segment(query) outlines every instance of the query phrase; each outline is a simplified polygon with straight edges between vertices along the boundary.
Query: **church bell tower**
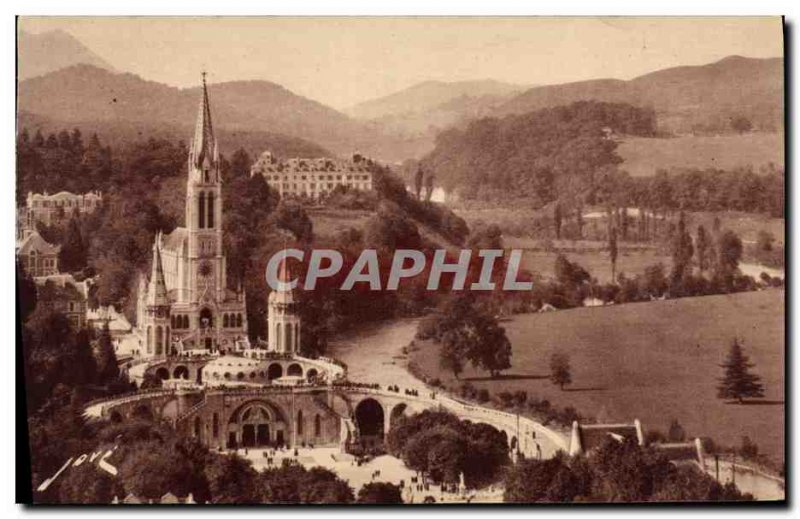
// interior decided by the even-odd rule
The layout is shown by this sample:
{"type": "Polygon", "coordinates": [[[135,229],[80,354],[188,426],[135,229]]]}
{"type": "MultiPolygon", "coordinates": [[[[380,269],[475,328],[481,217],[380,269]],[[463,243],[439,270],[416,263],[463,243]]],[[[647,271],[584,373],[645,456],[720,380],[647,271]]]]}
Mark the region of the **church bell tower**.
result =
{"type": "Polygon", "coordinates": [[[194,136],[188,158],[188,173],[186,207],[186,225],[188,232],[188,248],[190,288],[194,300],[222,300],[224,296],[226,272],[222,238],[222,184],[218,146],[214,135],[205,72],[203,72],[202,94],[194,136]]]}

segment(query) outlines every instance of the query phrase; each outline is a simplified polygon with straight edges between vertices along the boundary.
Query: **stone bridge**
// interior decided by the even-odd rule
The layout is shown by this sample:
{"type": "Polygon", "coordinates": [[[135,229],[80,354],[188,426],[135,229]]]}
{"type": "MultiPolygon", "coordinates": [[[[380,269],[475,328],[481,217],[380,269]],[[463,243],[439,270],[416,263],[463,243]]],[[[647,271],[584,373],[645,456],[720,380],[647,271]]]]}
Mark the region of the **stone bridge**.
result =
{"type": "Polygon", "coordinates": [[[163,419],[171,423],[179,433],[197,437],[212,448],[227,448],[281,444],[290,445],[343,445],[355,439],[381,441],[399,416],[420,412],[426,409],[438,409],[451,412],[462,419],[490,425],[505,433],[512,453],[520,452],[527,457],[551,457],[559,450],[568,451],[568,437],[525,417],[464,403],[434,392],[414,395],[401,388],[397,391],[364,384],[315,385],[308,384],[294,387],[268,386],[240,387],[236,388],[191,386],[175,389],[151,390],[93,403],[86,408],[87,417],[119,421],[137,418],[163,419]]]}

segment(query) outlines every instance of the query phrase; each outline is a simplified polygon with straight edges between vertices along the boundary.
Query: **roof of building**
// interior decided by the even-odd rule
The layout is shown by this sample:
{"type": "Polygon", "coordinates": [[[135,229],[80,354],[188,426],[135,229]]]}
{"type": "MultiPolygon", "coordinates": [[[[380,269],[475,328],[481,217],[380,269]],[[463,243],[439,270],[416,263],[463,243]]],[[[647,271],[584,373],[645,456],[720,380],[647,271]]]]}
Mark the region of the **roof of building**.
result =
{"type": "Polygon", "coordinates": [[[690,441],[686,442],[666,443],[657,443],[652,445],[656,449],[670,461],[676,462],[687,461],[694,461],[702,463],[702,450],[697,441],[690,441]]]}
{"type": "Polygon", "coordinates": [[[91,322],[94,321],[103,323],[108,322],[109,330],[112,331],[123,332],[132,330],[132,326],[124,314],[117,312],[113,306],[101,306],[93,310],[88,308],[87,312],[87,320],[91,322]]]}
{"type": "Polygon", "coordinates": [[[158,245],[162,236],[160,232],[157,236],[153,246],[153,255],[151,267],[152,269],[150,280],[150,284],[148,287],[148,294],[147,303],[150,305],[164,305],[169,303],[163,269],[162,265],[160,249],[158,245]]]}
{"type": "Polygon", "coordinates": [[[161,245],[163,249],[177,252],[182,248],[188,237],[188,230],[184,227],[177,227],[170,233],[166,235],[161,234],[161,245]]]}
{"type": "Polygon", "coordinates": [[[95,198],[99,199],[103,197],[100,192],[74,193],[67,191],[61,191],[52,195],[45,193],[35,193],[29,192],[28,197],[35,199],[45,199],[52,200],[61,199],[90,198],[95,198]]]}
{"type": "Polygon", "coordinates": [[[55,274],[53,275],[36,277],[34,280],[39,287],[49,284],[64,290],[63,293],[70,296],[79,297],[85,300],[88,296],[88,287],[85,281],[78,282],[71,274],[55,274]]]}
{"type": "Polygon", "coordinates": [[[278,159],[268,151],[261,154],[256,162],[252,165],[251,173],[280,172],[360,172],[369,173],[370,160],[356,154],[350,159],[329,158],[325,157],[311,158],[301,158],[297,157],[282,160],[278,159]]]}
{"type": "Polygon", "coordinates": [[[17,254],[26,255],[34,250],[39,254],[57,254],[59,253],[61,246],[48,243],[37,231],[33,231],[20,241],[17,246],[17,254]]]}
{"type": "Polygon", "coordinates": [[[192,142],[190,153],[190,159],[191,163],[194,167],[202,169],[203,162],[207,160],[212,164],[216,165],[219,159],[217,145],[213,131],[210,108],[207,89],[204,72],[203,76],[202,97],[196,125],[194,138],[192,142]]]}
{"type": "Polygon", "coordinates": [[[570,453],[587,452],[602,445],[609,438],[621,441],[627,438],[635,439],[641,445],[644,440],[641,425],[637,419],[632,423],[600,424],[580,424],[574,421],[570,449],[570,453]]]}

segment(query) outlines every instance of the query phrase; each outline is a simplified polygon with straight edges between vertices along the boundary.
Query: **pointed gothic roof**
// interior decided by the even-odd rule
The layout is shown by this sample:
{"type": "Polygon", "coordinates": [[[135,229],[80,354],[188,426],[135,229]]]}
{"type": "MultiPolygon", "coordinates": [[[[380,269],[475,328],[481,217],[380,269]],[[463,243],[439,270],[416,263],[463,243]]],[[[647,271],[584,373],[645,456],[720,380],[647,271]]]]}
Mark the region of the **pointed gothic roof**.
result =
{"type": "Polygon", "coordinates": [[[205,74],[203,72],[202,95],[199,111],[196,123],[195,133],[190,152],[190,157],[191,165],[201,170],[205,160],[209,160],[214,166],[218,161],[218,152],[216,140],[213,131],[205,74]]]}
{"type": "Polygon", "coordinates": [[[159,245],[161,240],[161,233],[159,232],[154,242],[153,251],[152,269],[150,279],[150,284],[148,288],[148,305],[165,305],[169,303],[161,258],[160,249],[159,245]]]}

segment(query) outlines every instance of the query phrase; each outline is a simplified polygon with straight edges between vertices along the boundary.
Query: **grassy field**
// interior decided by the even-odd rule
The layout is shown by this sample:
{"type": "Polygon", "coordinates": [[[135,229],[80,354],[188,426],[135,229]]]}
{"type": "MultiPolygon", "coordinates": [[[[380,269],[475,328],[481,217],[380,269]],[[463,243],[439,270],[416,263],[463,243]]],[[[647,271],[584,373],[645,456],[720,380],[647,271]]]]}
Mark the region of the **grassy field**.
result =
{"type": "MultiPolygon", "coordinates": [[[[522,268],[544,278],[550,278],[554,277],[555,260],[560,250],[569,261],[576,262],[586,270],[601,283],[607,283],[611,281],[611,267],[609,255],[605,243],[584,241],[575,242],[563,241],[556,244],[556,250],[543,250],[539,241],[530,239],[509,237],[504,240],[504,244],[507,248],[522,249],[523,253],[522,268]]],[[[660,255],[653,247],[636,247],[623,245],[620,249],[617,261],[617,273],[624,273],[630,277],[643,273],[646,267],[661,262],[668,271],[672,260],[667,256],[660,255]]]]}
{"type": "MultiPolygon", "coordinates": [[[[522,315],[503,323],[513,346],[512,369],[501,379],[487,380],[485,373],[468,369],[460,376],[480,388],[486,387],[492,392],[526,390],[529,395],[548,399],[557,406],[573,406],[582,414],[603,421],[630,421],[639,417],[644,427],[666,431],[672,419],[678,419],[690,436],[708,436],[723,444],[739,444],[743,435],[748,435],[771,459],[782,460],[784,450],[784,290],[767,291],[561,311],[551,313],[522,315]],[[766,399],[747,405],[729,404],[716,398],[717,378],[721,376],[720,367],[733,337],[739,337],[765,384],[766,399]],[[547,379],[549,357],[556,351],[570,354],[573,384],[563,393],[547,379]]],[[[457,384],[450,373],[440,372],[438,360],[438,345],[426,343],[412,353],[412,359],[427,376],[440,378],[447,386],[457,384]]]]}
{"type": "Polygon", "coordinates": [[[363,230],[368,220],[374,213],[370,211],[337,209],[330,209],[320,208],[307,211],[312,221],[314,234],[318,237],[331,238],[340,232],[352,228],[363,230]]]}
{"type": "Polygon", "coordinates": [[[730,169],[741,166],[752,165],[757,172],[759,166],[772,162],[782,167],[784,163],[784,149],[783,134],[755,133],[753,134],[717,136],[684,136],[664,139],[642,138],[626,138],[617,149],[618,153],[624,160],[622,167],[634,176],[652,176],[658,168],[686,167],[730,169]]]}

